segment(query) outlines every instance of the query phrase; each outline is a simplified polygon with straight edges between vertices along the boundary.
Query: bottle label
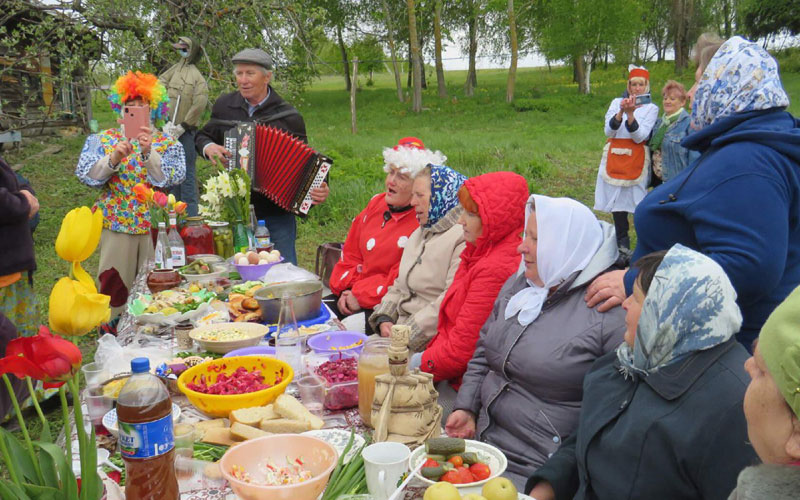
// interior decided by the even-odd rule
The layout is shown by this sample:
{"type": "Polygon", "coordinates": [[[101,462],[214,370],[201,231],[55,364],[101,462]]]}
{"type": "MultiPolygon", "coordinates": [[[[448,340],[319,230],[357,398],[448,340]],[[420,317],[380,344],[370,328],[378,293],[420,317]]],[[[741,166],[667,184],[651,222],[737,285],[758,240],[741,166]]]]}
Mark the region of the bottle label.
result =
{"type": "Polygon", "coordinates": [[[139,423],[130,423],[119,422],[119,442],[122,456],[126,458],[134,458],[143,459],[155,457],[166,453],[173,449],[174,445],[173,422],[171,413],[155,421],[139,423]]]}
{"type": "Polygon", "coordinates": [[[186,263],[184,247],[178,246],[171,246],[172,260],[172,266],[173,268],[185,266],[186,263]]]}
{"type": "Polygon", "coordinates": [[[271,244],[271,240],[270,236],[259,236],[257,237],[256,238],[256,245],[258,248],[262,248],[267,247],[271,244]]]}
{"type": "Polygon", "coordinates": [[[163,246],[159,240],[156,245],[155,252],[155,267],[158,269],[165,269],[164,262],[164,255],[163,246]]]}

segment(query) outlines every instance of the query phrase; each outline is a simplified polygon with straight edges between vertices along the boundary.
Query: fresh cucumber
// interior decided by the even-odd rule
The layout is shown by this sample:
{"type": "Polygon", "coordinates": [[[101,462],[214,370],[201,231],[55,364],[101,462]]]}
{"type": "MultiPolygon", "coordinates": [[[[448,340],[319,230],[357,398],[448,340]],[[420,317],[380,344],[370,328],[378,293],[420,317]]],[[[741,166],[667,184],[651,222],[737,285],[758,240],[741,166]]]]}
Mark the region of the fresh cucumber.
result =
{"type": "Polygon", "coordinates": [[[442,455],[448,456],[465,452],[465,440],[457,438],[430,438],[425,443],[425,450],[427,454],[442,455]]]}
{"type": "Polygon", "coordinates": [[[425,467],[421,468],[420,472],[422,476],[426,478],[434,481],[438,481],[446,472],[444,466],[439,466],[435,467],[425,467]]]}

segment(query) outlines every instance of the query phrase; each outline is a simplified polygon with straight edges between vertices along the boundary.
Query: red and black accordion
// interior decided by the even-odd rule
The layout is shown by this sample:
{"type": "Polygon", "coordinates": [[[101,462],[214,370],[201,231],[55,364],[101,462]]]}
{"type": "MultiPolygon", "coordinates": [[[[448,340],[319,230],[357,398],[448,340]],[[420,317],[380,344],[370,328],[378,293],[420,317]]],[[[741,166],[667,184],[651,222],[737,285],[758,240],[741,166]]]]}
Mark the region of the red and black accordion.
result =
{"type": "Polygon", "coordinates": [[[239,167],[247,172],[251,180],[252,189],[264,195],[281,208],[300,216],[306,216],[313,204],[309,193],[312,189],[320,186],[325,179],[333,163],[331,159],[318,153],[310,147],[290,134],[274,127],[253,123],[238,123],[225,133],[223,146],[232,154],[229,160],[229,168],[239,167]]]}

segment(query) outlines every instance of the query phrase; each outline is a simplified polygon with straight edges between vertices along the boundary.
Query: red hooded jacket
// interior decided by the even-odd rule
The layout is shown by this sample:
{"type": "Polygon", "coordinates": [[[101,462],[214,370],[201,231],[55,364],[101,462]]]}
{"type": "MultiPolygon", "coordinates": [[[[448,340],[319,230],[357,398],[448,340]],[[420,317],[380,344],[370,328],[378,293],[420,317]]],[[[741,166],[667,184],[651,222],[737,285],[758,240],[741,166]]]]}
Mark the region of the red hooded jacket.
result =
{"type": "Polygon", "coordinates": [[[341,260],[335,265],[330,278],[330,289],[337,297],[345,290],[350,289],[358,300],[360,306],[365,309],[373,309],[381,300],[398,275],[401,256],[408,238],[419,226],[413,208],[400,212],[389,212],[389,219],[384,219],[384,214],[390,210],[385,200],[386,193],[380,193],[372,198],[365,209],[354,219],[344,244],[341,260]]]}
{"type": "Polygon", "coordinates": [[[461,256],[461,263],[440,307],[437,333],[423,353],[421,369],[434,375],[434,381],[449,380],[457,390],[462,377],[473,355],[480,331],[485,322],[504,283],[519,267],[521,255],[517,252],[524,226],[525,205],[529,196],[526,180],[520,175],[509,172],[494,172],[468,179],[464,185],[478,206],[482,225],[482,233],[474,244],[468,242],[461,256]]]}

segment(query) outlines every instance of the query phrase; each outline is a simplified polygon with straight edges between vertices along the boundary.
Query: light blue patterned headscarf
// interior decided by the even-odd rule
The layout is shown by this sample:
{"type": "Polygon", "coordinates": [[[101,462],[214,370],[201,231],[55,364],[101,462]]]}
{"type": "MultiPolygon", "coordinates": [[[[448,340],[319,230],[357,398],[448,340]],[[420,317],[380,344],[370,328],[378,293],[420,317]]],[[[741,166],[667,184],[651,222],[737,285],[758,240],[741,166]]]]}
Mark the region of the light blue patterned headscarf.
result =
{"type": "Polygon", "coordinates": [[[625,377],[634,373],[649,375],[691,353],[711,348],[728,340],[740,329],[742,317],[736,302],[736,293],[729,279],[721,267],[709,257],[676,243],[668,252],[656,272],[643,303],[633,349],[624,341],[616,351],[625,377]]]}
{"type": "Polygon", "coordinates": [[[789,106],[789,99],[781,84],[777,62],[762,47],[739,36],[735,36],[726,41],[718,50],[704,71],[695,93],[692,108],[691,125],[694,130],[699,130],[723,118],[737,113],[789,106]]]}
{"type": "Polygon", "coordinates": [[[431,192],[430,205],[428,219],[424,227],[431,227],[459,204],[458,190],[468,177],[448,167],[444,166],[431,165],[431,192]]]}

